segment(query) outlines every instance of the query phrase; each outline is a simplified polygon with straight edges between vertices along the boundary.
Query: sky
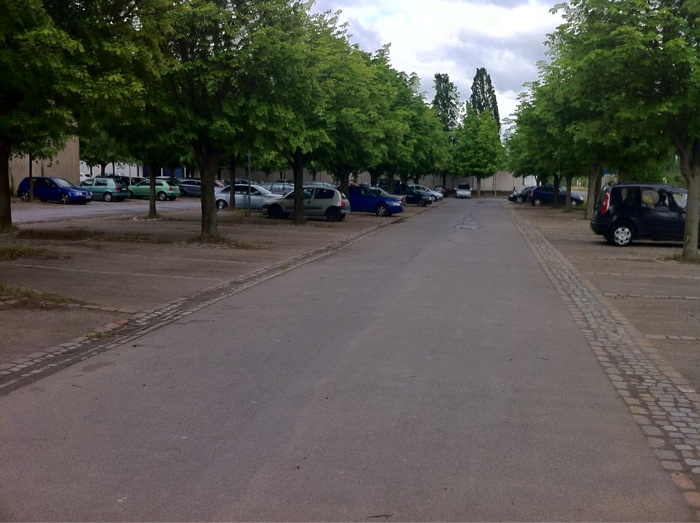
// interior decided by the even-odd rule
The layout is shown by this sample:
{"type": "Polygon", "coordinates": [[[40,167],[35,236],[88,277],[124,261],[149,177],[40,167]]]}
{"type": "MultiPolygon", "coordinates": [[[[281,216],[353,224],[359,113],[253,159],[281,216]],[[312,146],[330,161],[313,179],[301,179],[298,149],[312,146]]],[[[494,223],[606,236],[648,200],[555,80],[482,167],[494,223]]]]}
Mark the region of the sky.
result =
{"type": "Polygon", "coordinates": [[[409,74],[416,73],[421,80],[421,89],[430,103],[434,96],[434,74],[446,74],[456,86],[462,101],[467,101],[471,94],[471,88],[477,68],[484,67],[489,74],[496,94],[501,120],[515,113],[518,94],[526,90],[523,84],[538,79],[537,61],[546,59],[545,39],[561,22],[561,18],[549,11],[558,0],[383,0],[316,0],[311,12],[340,11],[340,23],[347,23],[352,43],[371,53],[390,43],[391,67],[409,74]]]}

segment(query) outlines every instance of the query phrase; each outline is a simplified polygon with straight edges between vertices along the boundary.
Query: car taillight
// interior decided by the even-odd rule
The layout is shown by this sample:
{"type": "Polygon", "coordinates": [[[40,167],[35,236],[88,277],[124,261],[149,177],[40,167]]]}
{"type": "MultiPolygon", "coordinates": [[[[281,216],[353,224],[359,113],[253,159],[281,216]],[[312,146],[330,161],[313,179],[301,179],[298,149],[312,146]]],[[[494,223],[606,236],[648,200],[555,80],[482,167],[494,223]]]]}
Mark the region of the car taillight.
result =
{"type": "Polygon", "coordinates": [[[604,194],[602,205],[600,210],[601,214],[605,214],[609,208],[610,201],[610,197],[609,193],[605,193],[607,194],[604,194]]]}
{"type": "Polygon", "coordinates": [[[346,206],[346,201],[343,199],[341,199],[341,208],[345,208],[346,206]]]}
{"type": "Polygon", "coordinates": [[[118,185],[115,185],[115,190],[120,191],[122,189],[120,185],[116,184],[118,185]]]}

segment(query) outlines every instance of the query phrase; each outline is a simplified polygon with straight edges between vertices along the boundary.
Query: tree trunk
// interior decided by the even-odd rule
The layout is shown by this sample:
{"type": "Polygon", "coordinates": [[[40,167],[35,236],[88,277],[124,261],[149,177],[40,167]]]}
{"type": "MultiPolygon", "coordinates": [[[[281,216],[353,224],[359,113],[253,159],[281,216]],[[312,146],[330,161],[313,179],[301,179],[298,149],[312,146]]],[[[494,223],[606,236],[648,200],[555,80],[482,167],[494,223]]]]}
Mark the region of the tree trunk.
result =
{"type": "Polygon", "coordinates": [[[293,224],[301,224],[305,223],[303,211],[303,172],[305,161],[304,154],[299,146],[294,153],[292,166],[294,185],[294,207],[293,224]]]}
{"type": "Polygon", "coordinates": [[[553,177],[553,208],[559,208],[560,204],[559,199],[559,190],[562,177],[561,175],[557,175],[553,177]]]}
{"type": "Polygon", "coordinates": [[[11,211],[9,172],[9,162],[12,144],[12,140],[6,136],[0,136],[0,233],[7,233],[13,230],[11,211]]]}
{"type": "Polygon", "coordinates": [[[685,228],[682,258],[688,260],[698,260],[698,217],[700,209],[700,138],[690,139],[688,144],[685,135],[680,133],[671,123],[671,135],[680,160],[680,168],[687,184],[688,198],[686,209],[685,228]]]}
{"type": "Polygon", "coordinates": [[[149,209],[148,213],[147,218],[152,219],[157,219],[157,213],[155,194],[155,180],[160,172],[160,164],[156,161],[151,161],[148,163],[150,187],[149,196],[149,209]]]}
{"type": "Polygon", "coordinates": [[[590,220],[593,216],[595,203],[599,193],[599,184],[601,169],[600,164],[597,163],[592,166],[587,175],[588,184],[586,202],[585,219],[590,220]]]}
{"type": "MultiPolygon", "coordinates": [[[[193,143],[195,159],[199,168],[202,182],[201,211],[202,215],[201,226],[201,239],[203,240],[219,238],[215,199],[215,182],[224,153],[213,145],[208,137],[198,137],[193,143]]],[[[233,199],[234,195],[232,191],[231,198],[233,199]]]]}

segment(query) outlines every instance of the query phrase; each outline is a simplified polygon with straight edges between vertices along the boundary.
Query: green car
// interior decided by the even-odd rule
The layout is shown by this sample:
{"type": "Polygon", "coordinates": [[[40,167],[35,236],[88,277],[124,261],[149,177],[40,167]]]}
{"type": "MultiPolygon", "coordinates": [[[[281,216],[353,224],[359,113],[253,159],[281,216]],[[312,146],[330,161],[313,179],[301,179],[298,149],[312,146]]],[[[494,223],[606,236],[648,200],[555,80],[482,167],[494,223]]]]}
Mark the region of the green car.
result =
{"type": "MultiPolygon", "coordinates": [[[[180,193],[180,189],[175,183],[168,180],[156,179],[155,182],[155,194],[157,199],[161,201],[170,200],[175,200],[180,193]]],[[[150,180],[146,180],[134,185],[129,185],[129,191],[132,197],[137,198],[150,198],[150,180]]]]}
{"type": "Polygon", "coordinates": [[[129,197],[129,189],[127,185],[116,179],[105,177],[98,177],[94,178],[89,178],[80,183],[79,187],[89,190],[93,195],[93,200],[102,200],[106,202],[117,201],[123,201],[129,197]]]}

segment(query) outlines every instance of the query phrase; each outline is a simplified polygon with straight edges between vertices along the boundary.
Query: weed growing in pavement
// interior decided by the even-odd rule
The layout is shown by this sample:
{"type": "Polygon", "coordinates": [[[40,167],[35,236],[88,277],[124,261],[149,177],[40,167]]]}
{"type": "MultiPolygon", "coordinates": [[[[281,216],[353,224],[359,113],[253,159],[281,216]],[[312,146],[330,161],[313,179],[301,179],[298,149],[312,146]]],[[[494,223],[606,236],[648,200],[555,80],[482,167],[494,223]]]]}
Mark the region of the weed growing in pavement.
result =
{"type": "Polygon", "coordinates": [[[43,249],[39,249],[31,247],[18,245],[9,245],[11,246],[0,245],[0,260],[13,260],[21,258],[30,258],[53,259],[63,259],[59,254],[49,252],[43,249]]]}
{"type": "Polygon", "coordinates": [[[0,283],[0,295],[3,301],[17,301],[20,306],[29,307],[39,307],[49,305],[62,305],[76,303],[72,298],[55,294],[38,292],[33,290],[11,286],[0,283]]]}

